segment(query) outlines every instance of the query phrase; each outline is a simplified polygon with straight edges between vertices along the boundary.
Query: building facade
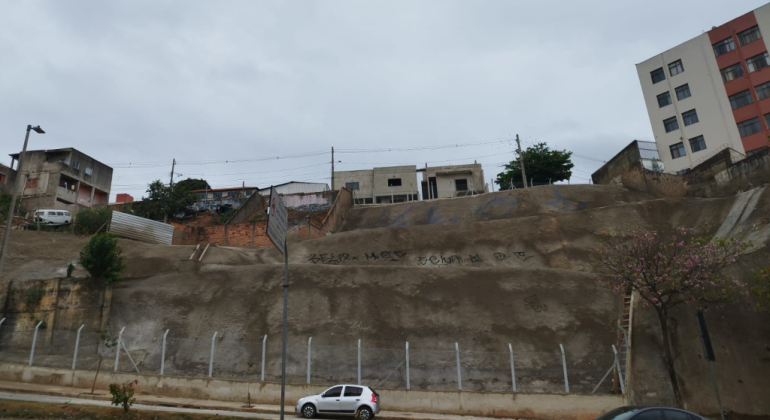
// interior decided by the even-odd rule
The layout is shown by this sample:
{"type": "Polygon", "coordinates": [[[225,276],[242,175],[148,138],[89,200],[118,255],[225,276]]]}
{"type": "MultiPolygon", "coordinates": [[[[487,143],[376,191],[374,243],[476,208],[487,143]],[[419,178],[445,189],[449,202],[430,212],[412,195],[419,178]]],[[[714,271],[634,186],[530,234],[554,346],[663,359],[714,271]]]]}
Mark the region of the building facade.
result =
{"type": "Polygon", "coordinates": [[[368,170],[340,171],[334,171],[334,186],[350,188],[353,192],[354,204],[391,203],[414,201],[418,200],[418,194],[419,184],[417,183],[416,166],[396,166],[392,167],[381,167],[368,170]]]}
{"type": "MultiPolygon", "coordinates": [[[[329,185],[325,183],[301,182],[291,181],[282,184],[274,185],[275,188],[278,194],[283,194],[316,193],[330,190],[329,185]]],[[[271,187],[259,189],[259,193],[264,196],[269,196],[271,192],[271,187]]]]}
{"type": "Polygon", "coordinates": [[[13,189],[13,184],[16,180],[16,171],[5,165],[0,164],[0,193],[5,194],[10,194],[13,189]]]}
{"type": "Polygon", "coordinates": [[[751,154],[770,145],[770,58],[764,34],[770,34],[770,3],[700,35],[637,65],[637,71],[658,150],[667,172],[678,172],[692,168],[727,147],[741,154],[751,154]]]}
{"type": "MultiPolygon", "coordinates": [[[[91,157],[73,148],[27,151],[20,167],[16,169],[17,176],[22,176],[25,182],[21,185],[22,207],[27,212],[47,208],[64,209],[76,212],[80,206],[89,207],[108,204],[110,194],[113,169],[91,157]]],[[[11,170],[20,154],[12,154],[11,170]]]]}
{"type": "Polygon", "coordinates": [[[428,167],[420,170],[423,174],[423,179],[421,185],[422,200],[442,198],[451,198],[488,192],[484,179],[484,173],[481,164],[476,163],[467,165],[459,165],[432,167],[428,167]]]}

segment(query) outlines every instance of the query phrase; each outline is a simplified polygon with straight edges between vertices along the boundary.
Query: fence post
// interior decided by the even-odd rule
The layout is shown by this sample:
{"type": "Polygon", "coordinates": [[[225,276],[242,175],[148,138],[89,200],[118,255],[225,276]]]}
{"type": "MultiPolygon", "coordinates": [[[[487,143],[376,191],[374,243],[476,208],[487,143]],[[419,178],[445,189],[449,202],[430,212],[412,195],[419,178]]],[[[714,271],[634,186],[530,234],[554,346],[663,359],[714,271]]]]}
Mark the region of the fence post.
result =
{"type": "Polygon", "coordinates": [[[122,339],[122,335],[126,327],[123,327],[119,332],[117,345],[116,348],[116,356],[114,366],[114,372],[118,372],[119,361],[119,357],[122,339]]]}
{"type": "Polygon", "coordinates": [[[566,393],[569,393],[569,383],[568,378],[566,361],[565,352],[562,344],[560,344],[560,348],[561,352],[563,367],[564,376],[565,390],[566,393]]]}
{"type": "Polygon", "coordinates": [[[309,337],[308,342],[307,366],[307,383],[310,384],[311,378],[311,353],[312,337],[309,337]]]}
{"type": "Polygon", "coordinates": [[[33,365],[34,354],[36,345],[36,341],[38,333],[39,328],[44,321],[40,321],[36,326],[34,332],[32,344],[29,361],[29,366],[33,365]]]}
{"type": "Polygon", "coordinates": [[[79,346],[79,343],[81,335],[82,329],[84,328],[85,324],[83,324],[77,331],[76,341],[74,351],[73,361],[72,366],[72,370],[76,370],[76,364],[79,346]]]}
{"type": "Polygon", "coordinates": [[[517,392],[516,378],[515,376],[514,357],[511,343],[509,343],[510,360],[512,383],[513,392],[517,392]]]}
{"type": "Polygon", "coordinates": [[[410,377],[409,356],[409,343],[407,340],[406,345],[406,357],[405,361],[406,365],[406,384],[407,390],[410,390],[410,377]]]}
{"type": "Polygon", "coordinates": [[[357,384],[360,385],[361,383],[361,339],[358,339],[358,355],[357,359],[358,361],[357,365],[358,367],[357,372],[358,370],[358,374],[357,376],[358,380],[357,384]]]}
{"type": "Polygon", "coordinates": [[[623,375],[620,366],[618,353],[616,348],[614,344],[613,343],[612,348],[614,354],[615,362],[615,366],[617,371],[622,394],[625,395],[625,385],[623,375]]]}
{"type": "Polygon", "coordinates": [[[162,376],[164,375],[165,359],[167,340],[167,336],[169,332],[168,328],[163,335],[162,349],[161,366],[160,371],[160,375],[162,376]]]}
{"type": "Polygon", "coordinates": [[[455,343],[456,351],[457,374],[458,388],[458,390],[462,391],[461,376],[460,354],[458,343],[455,343]]]}
{"type": "Polygon", "coordinates": [[[265,359],[266,345],[267,335],[265,335],[263,339],[262,350],[261,371],[261,381],[264,382],[265,378],[265,359]]]}
{"type": "Polygon", "coordinates": [[[213,371],[214,352],[215,350],[215,341],[218,333],[216,330],[213,336],[212,335],[210,357],[209,370],[208,377],[212,377],[213,371]]]}

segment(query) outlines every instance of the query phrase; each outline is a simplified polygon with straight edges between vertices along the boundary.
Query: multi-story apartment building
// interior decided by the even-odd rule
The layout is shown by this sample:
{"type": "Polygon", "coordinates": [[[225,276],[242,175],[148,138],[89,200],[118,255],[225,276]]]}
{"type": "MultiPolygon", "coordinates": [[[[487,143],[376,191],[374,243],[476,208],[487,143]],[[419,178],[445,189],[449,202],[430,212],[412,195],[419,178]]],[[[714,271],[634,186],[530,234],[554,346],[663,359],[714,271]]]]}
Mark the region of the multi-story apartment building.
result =
{"type": "MultiPolygon", "coordinates": [[[[87,207],[107,204],[110,193],[113,169],[108,166],[73,148],[64,148],[60,149],[26,151],[20,167],[15,170],[17,176],[23,177],[24,183],[20,184],[22,200],[21,204],[23,209],[28,212],[40,209],[64,209],[76,212],[80,206],[87,207]]],[[[11,155],[12,159],[11,170],[19,157],[19,153],[11,155]]]]}
{"type": "Polygon", "coordinates": [[[423,174],[423,179],[421,185],[422,199],[426,200],[440,198],[452,198],[462,196],[478,194],[487,192],[487,186],[484,180],[484,173],[481,164],[473,163],[474,164],[428,167],[420,170],[423,174]]]}
{"type": "Polygon", "coordinates": [[[333,175],[335,187],[346,187],[352,189],[354,202],[358,204],[387,203],[394,203],[418,200],[418,193],[419,187],[416,174],[417,170],[416,166],[396,166],[394,167],[383,167],[366,170],[342,171],[335,171],[333,175]]]}
{"type": "Polygon", "coordinates": [[[770,35],[770,3],[700,35],[637,65],[637,70],[658,150],[667,172],[679,172],[693,167],[719,150],[730,148],[740,153],[750,154],[770,145],[770,58],[764,34],[770,35]]]}

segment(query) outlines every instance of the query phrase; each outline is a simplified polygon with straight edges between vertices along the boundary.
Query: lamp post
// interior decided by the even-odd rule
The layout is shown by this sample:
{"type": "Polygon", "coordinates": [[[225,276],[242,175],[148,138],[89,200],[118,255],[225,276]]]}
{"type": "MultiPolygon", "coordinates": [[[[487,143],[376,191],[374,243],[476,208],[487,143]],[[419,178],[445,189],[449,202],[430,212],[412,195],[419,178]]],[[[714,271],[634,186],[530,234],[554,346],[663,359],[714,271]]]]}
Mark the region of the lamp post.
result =
{"type": "Polygon", "coordinates": [[[43,134],[46,132],[39,126],[33,127],[29,124],[27,127],[25,139],[22,151],[19,156],[17,171],[17,178],[14,183],[12,191],[12,199],[10,205],[2,243],[2,248],[0,248],[0,276],[2,275],[2,271],[4,259],[7,249],[11,228],[12,228],[13,216],[15,212],[15,206],[17,199],[18,184],[22,181],[22,172],[24,156],[27,148],[30,131],[34,130],[36,133],[43,134]]]}

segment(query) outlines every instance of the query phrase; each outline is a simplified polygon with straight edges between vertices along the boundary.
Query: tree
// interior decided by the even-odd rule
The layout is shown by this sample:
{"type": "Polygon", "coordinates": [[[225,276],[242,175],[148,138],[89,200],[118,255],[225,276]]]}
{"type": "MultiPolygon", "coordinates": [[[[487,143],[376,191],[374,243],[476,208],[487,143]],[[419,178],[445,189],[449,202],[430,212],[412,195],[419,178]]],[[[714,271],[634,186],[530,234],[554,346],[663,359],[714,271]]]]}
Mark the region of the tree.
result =
{"type": "MultiPolygon", "coordinates": [[[[527,182],[532,179],[542,182],[555,182],[569,180],[572,174],[571,169],[575,166],[571,161],[572,152],[566,151],[551,150],[546,143],[541,142],[523,151],[525,170],[528,179],[527,182]]],[[[511,189],[511,182],[520,184],[522,179],[520,163],[520,156],[517,150],[516,155],[516,159],[505,165],[505,170],[497,176],[495,183],[499,185],[501,189],[511,189]]]]}
{"type": "Polygon", "coordinates": [[[140,215],[146,215],[149,219],[160,220],[182,212],[196,201],[196,197],[187,188],[174,186],[170,187],[163,184],[159,179],[148,185],[147,193],[149,197],[144,197],[140,203],[135,203],[133,207],[134,211],[140,215]]]}
{"type": "Polygon", "coordinates": [[[187,179],[180,181],[175,184],[174,188],[183,188],[189,191],[198,190],[211,189],[211,187],[206,180],[202,179],[197,179],[187,178],[187,179]]]}
{"type": "Polygon", "coordinates": [[[110,284],[117,281],[119,274],[125,267],[122,256],[122,250],[117,241],[116,237],[110,233],[100,233],[93,236],[80,252],[80,263],[84,269],[88,271],[92,279],[102,281],[106,284],[110,284]]]}
{"type": "Polygon", "coordinates": [[[109,391],[112,396],[111,404],[117,406],[121,406],[126,414],[135,401],[134,395],[136,386],[139,380],[135,380],[126,384],[120,384],[114,383],[109,385],[109,391]]]}
{"type": "Polygon", "coordinates": [[[601,276],[597,283],[609,288],[616,294],[634,290],[643,300],[645,306],[651,306],[656,310],[661,328],[664,352],[673,391],[678,404],[682,405],[682,398],[676,374],[670,341],[668,323],[672,308],[687,302],[693,302],[702,306],[731,300],[738,290],[744,287],[742,282],[721,274],[723,270],[734,263],[750,244],[736,238],[726,239],[696,237],[691,229],[678,229],[667,235],[651,229],[641,229],[630,232],[629,237],[605,235],[603,243],[594,251],[598,258],[596,265],[601,276]]]}

